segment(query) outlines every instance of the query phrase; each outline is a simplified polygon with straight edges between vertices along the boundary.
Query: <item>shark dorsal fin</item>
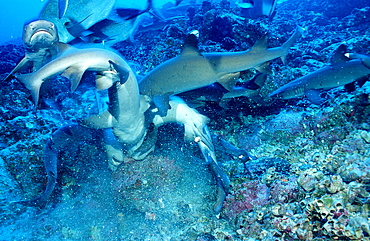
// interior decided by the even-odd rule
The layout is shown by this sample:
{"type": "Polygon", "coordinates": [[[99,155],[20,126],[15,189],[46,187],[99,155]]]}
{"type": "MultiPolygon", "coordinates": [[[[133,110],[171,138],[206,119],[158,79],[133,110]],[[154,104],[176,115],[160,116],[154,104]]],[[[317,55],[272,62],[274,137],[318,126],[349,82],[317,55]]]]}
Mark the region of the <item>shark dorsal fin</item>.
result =
{"type": "Polygon", "coordinates": [[[265,51],[267,48],[267,36],[266,34],[256,42],[252,47],[250,51],[251,52],[258,52],[265,51]]]}
{"type": "Polygon", "coordinates": [[[197,32],[193,32],[189,34],[188,34],[184,42],[184,46],[181,54],[182,56],[185,55],[200,55],[199,49],[198,46],[198,37],[196,33],[197,32]]]}
{"type": "Polygon", "coordinates": [[[331,60],[331,64],[333,65],[349,61],[350,59],[344,55],[347,53],[347,47],[343,44],[341,44],[335,51],[333,55],[331,60]]]}

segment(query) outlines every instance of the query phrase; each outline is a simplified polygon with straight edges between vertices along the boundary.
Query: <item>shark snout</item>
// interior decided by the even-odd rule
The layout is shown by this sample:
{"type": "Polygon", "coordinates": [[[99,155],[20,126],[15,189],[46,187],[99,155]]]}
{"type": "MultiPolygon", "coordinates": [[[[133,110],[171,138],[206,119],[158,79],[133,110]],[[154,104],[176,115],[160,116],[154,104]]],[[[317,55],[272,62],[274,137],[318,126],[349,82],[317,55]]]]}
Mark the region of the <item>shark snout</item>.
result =
{"type": "Polygon", "coordinates": [[[278,90],[276,90],[269,94],[269,97],[275,99],[280,99],[284,98],[283,92],[278,90]]]}

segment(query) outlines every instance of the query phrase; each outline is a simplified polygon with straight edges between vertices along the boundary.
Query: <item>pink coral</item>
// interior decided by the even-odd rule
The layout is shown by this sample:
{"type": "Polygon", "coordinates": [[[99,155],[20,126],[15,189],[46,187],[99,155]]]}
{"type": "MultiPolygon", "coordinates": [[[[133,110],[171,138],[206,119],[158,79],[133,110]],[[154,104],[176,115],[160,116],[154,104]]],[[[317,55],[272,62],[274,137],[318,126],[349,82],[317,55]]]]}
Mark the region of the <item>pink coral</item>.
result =
{"type": "Polygon", "coordinates": [[[257,181],[248,181],[241,184],[234,185],[230,193],[226,198],[226,200],[224,203],[224,213],[226,217],[230,219],[235,219],[236,215],[244,211],[250,211],[254,209],[268,204],[269,192],[269,188],[264,184],[257,181]]]}
{"type": "Polygon", "coordinates": [[[292,202],[297,200],[300,194],[300,189],[297,182],[296,178],[291,178],[287,180],[284,179],[280,180],[276,180],[271,186],[271,191],[270,195],[272,200],[277,203],[287,203],[292,202]]]}

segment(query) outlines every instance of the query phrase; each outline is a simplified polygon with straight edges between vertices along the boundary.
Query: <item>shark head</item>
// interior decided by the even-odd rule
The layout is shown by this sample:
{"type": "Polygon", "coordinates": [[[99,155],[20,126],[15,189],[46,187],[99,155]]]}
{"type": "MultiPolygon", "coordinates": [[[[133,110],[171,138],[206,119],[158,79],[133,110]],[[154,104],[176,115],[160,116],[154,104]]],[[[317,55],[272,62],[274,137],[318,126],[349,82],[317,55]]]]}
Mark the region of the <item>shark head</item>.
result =
{"type": "Polygon", "coordinates": [[[275,99],[287,99],[294,98],[298,96],[303,95],[305,92],[305,85],[296,84],[300,82],[298,81],[293,81],[279,88],[270,94],[269,97],[275,99]]]}
{"type": "Polygon", "coordinates": [[[27,49],[31,51],[36,51],[40,48],[47,48],[59,41],[58,32],[56,26],[51,22],[44,20],[39,20],[32,22],[24,27],[23,37],[23,41],[26,48],[27,49]]]}

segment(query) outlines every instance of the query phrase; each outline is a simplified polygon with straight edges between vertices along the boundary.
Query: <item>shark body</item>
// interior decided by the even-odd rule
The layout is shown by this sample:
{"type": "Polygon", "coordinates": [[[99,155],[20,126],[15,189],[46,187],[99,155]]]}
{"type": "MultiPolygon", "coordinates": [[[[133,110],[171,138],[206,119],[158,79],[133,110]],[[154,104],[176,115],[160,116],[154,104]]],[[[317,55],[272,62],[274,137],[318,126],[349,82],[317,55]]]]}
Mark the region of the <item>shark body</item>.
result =
{"type": "Polygon", "coordinates": [[[64,52],[63,54],[46,64],[37,71],[30,74],[17,75],[16,78],[20,80],[31,91],[36,107],[38,103],[40,87],[44,81],[57,75],[61,74],[66,77],[71,81],[71,89],[74,91],[77,87],[85,71],[95,71],[99,73],[96,80],[98,89],[105,89],[104,85],[112,86],[112,64],[108,61],[110,61],[128,69],[127,63],[118,55],[113,52],[104,49],[96,48],[78,49],[74,48],[64,52]]]}
{"type": "Polygon", "coordinates": [[[343,54],[344,50],[344,46],[340,46],[336,52],[333,59],[332,64],[293,81],[279,88],[270,94],[270,98],[287,99],[298,97],[304,95],[312,102],[315,104],[319,104],[323,101],[319,95],[321,91],[352,83],[353,82],[366,78],[370,75],[370,57],[356,54],[343,54]]]}
{"type": "Polygon", "coordinates": [[[295,40],[301,36],[302,29],[298,28],[295,32],[289,39],[289,40],[280,47],[272,48],[267,49],[266,36],[261,39],[248,51],[219,53],[199,53],[197,46],[196,35],[190,34],[180,55],[161,64],[148,73],[139,83],[140,92],[151,97],[154,103],[158,108],[161,113],[165,114],[169,107],[168,102],[169,96],[209,85],[213,83],[218,82],[223,85],[226,89],[232,89],[232,82],[239,76],[238,72],[252,68],[259,68],[260,70],[264,63],[273,59],[285,56],[295,40]]]}

